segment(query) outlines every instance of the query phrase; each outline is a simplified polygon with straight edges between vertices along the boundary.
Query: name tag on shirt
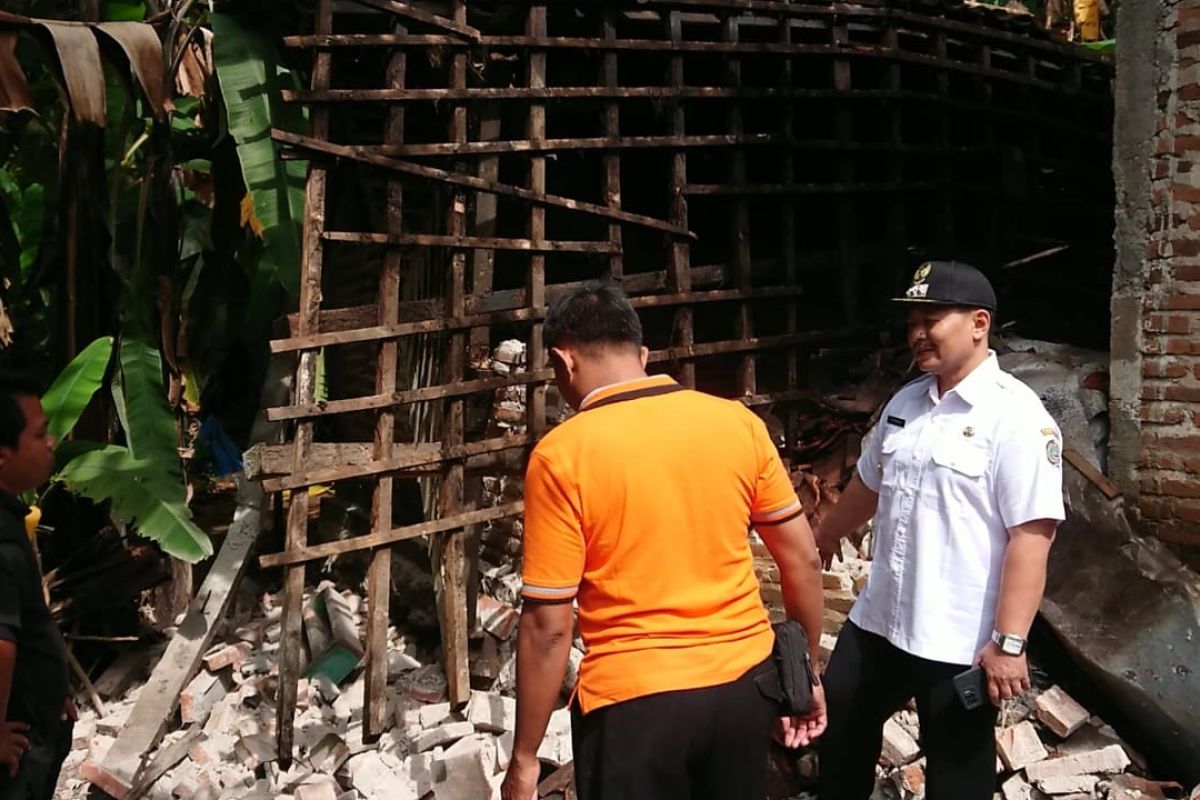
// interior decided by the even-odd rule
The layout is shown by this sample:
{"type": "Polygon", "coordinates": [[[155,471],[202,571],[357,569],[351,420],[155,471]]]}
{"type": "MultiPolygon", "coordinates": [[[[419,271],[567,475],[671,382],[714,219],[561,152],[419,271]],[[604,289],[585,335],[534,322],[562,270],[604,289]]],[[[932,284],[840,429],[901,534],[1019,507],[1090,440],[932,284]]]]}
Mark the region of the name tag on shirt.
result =
{"type": "Polygon", "coordinates": [[[906,424],[906,420],[895,416],[887,416],[887,422],[888,424],[903,428],[906,424]]]}

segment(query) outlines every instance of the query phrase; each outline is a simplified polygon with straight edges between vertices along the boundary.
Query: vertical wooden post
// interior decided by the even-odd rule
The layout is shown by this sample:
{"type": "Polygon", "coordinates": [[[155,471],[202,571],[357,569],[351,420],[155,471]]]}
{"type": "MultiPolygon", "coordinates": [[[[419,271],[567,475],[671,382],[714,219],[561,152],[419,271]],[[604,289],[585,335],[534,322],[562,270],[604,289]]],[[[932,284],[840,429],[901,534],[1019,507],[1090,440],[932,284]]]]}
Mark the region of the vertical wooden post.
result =
{"type": "MultiPolygon", "coordinates": [[[[456,707],[469,700],[470,691],[468,657],[468,614],[467,607],[469,565],[466,550],[467,533],[461,530],[445,534],[434,540],[435,567],[440,577],[440,601],[443,652],[450,703],[456,707]]],[[[464,470],[462,460],[449,464],[441,485],[440,508],[442,516],[453,516],[464,509],[464,470]]],[[[466,251],[456,248],[451,255],[451,276],[446,314],[453,319],[461,319],[465,314],[466,251]]],[[[458,447],[464,440],[464,399],[456,398],[448,402],[443,421],[443,443],[446,448],[458,447]]],[[[446,366],[446,383],[464,380],[467,339],[465,331],[458,329],[449,336],[446,366]]],[[[452,236],[465,236],[467,198],[464,191],[457,189],[451,193],[450,207],[447,212],[447,233],[452,236]]],[[[467,141],[467,106],[458,102],[453,108],[450,135],[451,142],[461,144],[467,141]]],[[[466,87],[467,54],[459,50],[451,61],[451,87],[461,89],[466,87]]],[[[466,23],[466,0],[453,0],[453,20],[466,23]]]]}
{"type": "MultiPolygon", "coordinates": [[[[905,205],[907,197],[898,193],[891,196],[885,220],[887,249],[891,267],[886,276],[899,288],[909,276],[905,274],[906,232],[905,205]]],[[[890,104],[888,140],[892,147],[890,163],[890,179],[897,188],[905,183],[905,161],[903,128],[904,108],[902,103],[894,101],[890,104]]],[[[888,62],[886,69],[886,87],[891,91],[899,93],[902,89],[902,65],[898,60],[888,62]]],[[[899,52],[899,38],[896,23],[888,21],[883,40],[884,46],[894,53],[899,52]]]]}
{"type": "MultiPolygon", "coordinates": [[[[745,149],[739,145],[731,151],[729,179],[735,193],[734,206],[731,224],[732,261],[737,288],[746,293],[752,288],[749,205],[745,189],[747,179],[745,149]]],[[[755,394],[757,381],[754,355],[747,351],[741,358],[737,376],[738,392],[743,396],[755,394]]],[[[735,323],[735,336],[744,342],[753,337],[753,322],[750,304],[746,299],[737,303],[737,315],[735,323]]],[[[727,119],[728,133],[738,140],[745,134],[741,99],[735,97],[730,102],[727,119]]],[[[729,56],[726,67],[726,82],[732,89],[741,89],[741,58],[729,56]]],[[[731,11],[724,21],[723,37],[727,42],[737,44],[740,35],[738,11],[731,11]]]]}
{"type": "MultiPolygon", "coordinates": [[[[495,251],[481,248],[473,251],[471,293],[477,296],[490,293],[493,286],[495,251]]],[[[497,225],[498,200],[496,195],[482,192],[475,195],[474,235],[485,237],[495,236],[497,225]]],[[[498,103],[487,103],[480,109],[479,134],[480,141],[495,141],[500,139],[501,129],[500,108],[498,103]]],[[[490,332],[488,328],[473,328],[470,333],[472,361],[485,361],[490,351],[490,332]]],[[[478,174],[481,179],[497,182],[499,178],[499,156],[480,156],[478,174]]]]}
{"type": "MultiPolygon", "coordinates": [[[[837,246],[841,268],[842,313],[847,324],[855,324],[860,317],[859,299],[860,289],[860,266],[856,247],[857,235],[856,202],[853,194],[843,190],[834,200],[837,211],[837,246]]],[[[855,141],[852,115],[846,100],[837,103],[834,120],[834,134],[837,142],[845,147],[838,156],[838,184],[850,191],[855,184],[854,150],[850,147],[855,141]]],[[[834,88],[839,92],[850,92],[852,87],[851,62],[846,58],[836,58],[833,65],[834,88]]],[[[848,24],[842,20],[833,24],[833,42],[836,48],[844,48],[849,46],[848,24]]]]}
{"type": "MultiPolygon", "coordinates": [[[[281,641],[279,664],[279,689],[277,713],[277,735],[278,755],[283,763],[289,764],[293,756],[294,718],[301,651],[301,611],[304,588],[304,564],[287,567],[285,575],[281,641]]],[[[306,188],[305,219],[302,238],[300,294],[297,333],[303,335],[318,332],[322,289],[323,248],[322,235],[325,229],[326,193],[326,171],[322,165],[314,162],[310,166],[306,188]]],[[[291,492],[288,510],[285,544],[287,551],[306,545],[309,510],[309,492],[302,490],[291,492]]],[[[294,404],[302,404],[315,402],[317,350],[301,351],[296,375],[294,404]]],[[[313,440],[313,422],[305,420],[296,425],[292,468],[294,472],[303,472],[313,440]]],[[[330,51],[316,51],[311,81],[312,90],[317,91],[330,87],[331,57],[330,51]]],[[[316,34],[332,33],[332,0],[318,0],[315,23],[316,34]]],[[[311,111],[312,136],[326,140],[329,135],[329,114],[327,108],[317,107],[311,111]]]]}
{"type": "MultiPolygon", "coordinates": [[[[950,99],[950,76],[946,69],[938,69],[936,76],[937,88],[941,101],[938,112],[935,138],[941,164],[938,194],[940,205],[937,221],[937,245],[941,252],[938,257],[953,257],[952,249],[955,245],[953,162],[950,150],[950,130],[951,116],[954,112],[950,99]]],[[[934,54],[939,60],[947,59],[947,43],[945,30],[937,29],[933,32],[934,54]]]]}
{"type": "MultiPolygon", "coordinates": [[[[781,182],[789,186],[795,182],[795,100],[791,95],[794,83],[793,60],[791,54],[783,54],[780,80],[783,104],[780,135],[782,139],[781,182]]],[[[795,286],[797,282],[797,211],[795,197],[789,193],[781,204],[781,257],[783,262],[785,286],[795,286]]],[[[785,453],[790,453],[797,439],[797,416],[795,403],[789,403],[783,420],[786,440],[785,453]]],[[[797,347],[793,346],[787,350],[787,390],[796,390],[799,384],[797,347]]],[[[794,296],[787,300],[787,334],[795,334],[798,329],[798,302],[794,296]]],[[[791,44],[791,18],[785,14],[779,16],[779,35],[781,45],[791,44]]]]}
{"type": "MultiPolygon", "coordinates": [[[[545,277],[545,255],[533,254],[530,258],[527,279],[527,304],[534,309],[546,307],[545,277]]],[[[527,426],[530,433],[537,438],[546,428],[545,396],[546,386],[538,384],[527,388],[527,426]]],[[[527,362],[531,370],[536,371],[546,368],[546,356],[541,322],[531,324],[527,362]]],[[[530,50],[528,56],[528,87],[534,90],[546,88],[546,51],[530,50]]],[[[527,137],[536,144],[544,140],[546,131],[546,107],[544,103],[532,102],[529,108],[527,137]]],[[[529,37],[541,38],[547,36],[547,11],[544,2],[535,2],[529,6],[526,33],[529,37]]],[[[529,189],[536,192],[546,192],[546,159],[540,155],[532,155],[529,166],[529,189]]],[[[546,238],[544,206],[530,205],[529,238],[535,242],[542,242],[546,238]]]]}
{"type": "MultiPolygon", "coordinates": [[[[684,189],[687,182],[687,157],[685,148],[677,147],[672,151],[672,165],[670,181],[670,221],[681,229],[688,226],[688,209],[684,189]]],[[[670,262],[668,272],[668,285],[672,292],[691,292],[690,244],[682,237],[673,237],[670,244],[670,262]]],[[[694,344],[694,315],[691,306],[684,305],[675,310],[673,324],[673,346],[689,347],[694,344]]],[[[676,98],[671,107],[671,134],[676,137],[686,136],[686,121],[683,98],[676,98]]],[[[669,81],[673,90],[684,87],[684,63],[682,53],[674,48],[670,58],[669,81]]],[[[670,11],[668,15],[669,38],[674,43],[682,42],[682,19],[679,11],[670,11]]],[[[687,359],[680,365],[678,379],[684,386],[695,387],[695,363],[687,359]]]]}
{"type": "MultiPolygon", "coordinates": [[[[391,590],[391,547],[383,547],[372,551],[368,575],[368,615],[366,637],[365,731],[370,738],[380,737],[386,728],[386,689],[388,670],[388,630],[391,590]]],[[[398,323],[402,257],[400,249],[389,248],[385,254],[379,279],[378,304],[378,324],[385,325],[398,323]]],[[[379,395],[396,391],[399,350],[399,340],[388,340],[379,346],[375,390],[379,395]]],[[[393,523],[393,477],[388,476],[377,479],[372,506],[372,532],[389,530],[393,523]]],[[[389,409],[378,413],[374,435],[374,458],[381,461],[391,458],[395,435],[395,411],[389,409]]],[[[394,178],[387,183],[386,225],[389,236],[403,233],[403,184],[394,178]]],[[[384,136],[385,144],[394,145],[404,142],[404,104],[393,104],[389,107],[384,136]]],[[[404,48],[396,48],[390,57],[386,77],[389,88],[404,88],[406,80],[407,56],[404,48]]],[[[396,33],[406,33],[404,26],[396,25],[396,33]]]]}
{"type": "MultiPolygon", "coordinates": [[[[621,160],[617,150],[607,150],[604,156],[604,170],[603,193],[606,205],[612,208],[621,208],[621,160]]],[[[612,280],[619,282],[623,276],[622,229],[619,223],[611,221],[608,227],[608,240],[616,249],[609,257],[609,272],[612,280]]],[[[620,114],[618,102],[615,98],[606,102],[604,118],[604,135],[611,142],[620,137],[620,114]]],[[[618,85],[618,57],[616,52],[609,50],[603,56],[602,80],[606,88],[615,89],[618,85]]],[[[602,36],[605,41],[614,41],[616,37],[615,9],[606,5],[603,12],[602,36]]]]}

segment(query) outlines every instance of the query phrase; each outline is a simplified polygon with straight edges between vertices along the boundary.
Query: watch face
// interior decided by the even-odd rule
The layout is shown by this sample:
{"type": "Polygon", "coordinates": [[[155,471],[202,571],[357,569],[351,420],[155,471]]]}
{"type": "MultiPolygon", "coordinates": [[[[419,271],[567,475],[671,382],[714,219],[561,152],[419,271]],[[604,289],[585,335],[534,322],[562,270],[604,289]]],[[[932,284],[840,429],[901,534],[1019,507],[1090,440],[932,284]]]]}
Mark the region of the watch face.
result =
{"type": "Polygon", "coordinates": [[[1023,650],[1021,641],[1012,637],[1004,637],[1001,647],[1002,651],[1011,655],[1020,655],[1023,650]]]}

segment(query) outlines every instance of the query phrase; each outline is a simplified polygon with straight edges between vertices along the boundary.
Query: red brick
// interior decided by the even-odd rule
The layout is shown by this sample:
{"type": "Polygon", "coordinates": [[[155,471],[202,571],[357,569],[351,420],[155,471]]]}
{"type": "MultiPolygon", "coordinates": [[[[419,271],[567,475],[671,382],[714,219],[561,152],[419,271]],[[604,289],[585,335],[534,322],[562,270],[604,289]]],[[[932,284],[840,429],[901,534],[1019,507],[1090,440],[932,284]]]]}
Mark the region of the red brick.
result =
{"type": "Polygon", "coordinates": [[[1172,241],[1172,254],[1177,257],[1194,257],[1200,255],[1200,239],[1177,239],[1172,241]]]}
{"type": "MultiPolygon", "coordinates": [[[[1200,43],[1200,30],[1185,30],[1177,31],[1176,40],[1176,45],[1180,50],[1200,43]]],[[[1200,90],[1200,87],[1188,86],[1178,91],[1179,99],[1196,99],[1184,96],[1184,89],[1195,89],[1200,90]]]]}
{"type": "Polygon", "coordinates": [[[1183,281],[1200,281],[1200,265],[1179,265],[1174,268],[1174,276],[1176,280],[1183,281]]]}
{"type": "Polygon", "coordinates": [[[1143,377],[1154,378],[1176,379],[1185,377],[1190,372],[1187,365],[1178,361],[1147,360],[1143,362],[1142,371],[1143,377]]]}
{"type": "MultiPolygon", "coordinates": [[[[1196,403],[1200,403],[1200,386],[1179,386],[1169,386],[1164,388],[1162,399],[1170,401],[1196,403]]],[[[1197,452],[1200,453],[1200,440],[1197,440],[1197,452]]]]}
{"type": "MultiPolygon", "coordinates": [[[[1175,183],[1172,187],[1172,197],[1176,202],[1193,203],[1200,203],[1200,188],[1190,186],[1186,184],[1175,183]]],[[[1156,200],[1155,205],[1162,200],[1156,200]]],[[[1200,91],[1200,86],[1196,88],[1200,91]]]]}
{"type": "Polygon", "coordinates": [[[1145,518],[1153,520],[1162,520],[1171,519],[1174,512],[1174,502],[1166,498],[1156,496],[1140,497],[1138,505],[1140,512],[1145,518]]]}
{"type": "Polygon", "coordinates": [[[1178,12],[1177,29],[1188,30],[1194,28],[1200,28],[1200,7],[1189,7],[1187,8],[1181,8],[1178,12]]]}
{"type": "Polygon", "coordinates": [[[1146,437],[1143,446],[1145,451],[1156,451],[1160,453],[1180,453],[1196,457],[1200,462],[1200,435],[1180,436],[1161,435],[1146,437]]]}
{"type": "Polygon", "coordinates": [[[1176,479],[1162,479],[1159,484],[1157,494],[1181,498],[1196,499],[1200,498],[1200,480],[1188,481],[1176,479]]]}
{"type": "MultiPolygon", "coordinates": [[[[1159,180],[1167,178],[1170,173],[1170,164],[1164,160],[1158,160],[1155,164],[1153,175],[1154,179],[1159,180]]],[[[1158,230],[1158,228],[1154,228],[1154,230],[1158,230]]]]}
{"type": "Polygon", "coordinates": [[[1165,542],[1190,547],[1200,546],[1200,526],[1190,524],[1177,521],[1168,521],[1151,526],[1151,530],[1155,536],[1165,542]]]}
{"type": "Polygon", "coordinates": [[[1191,329],[1190,320],[1186,317],[1179,315],[1149,314],[1144,321],[1144,329],[1149,332],[1156,333],[1187,334],[1191,329]]]}
{"type": "Polygon", "coordinates": [[[1188,338],[1166,337],[1163,340],[1163,353],[1174,355],[1200,355],[1200,340],[1193,340],[1188,338]]]}
{"type": "Polygon", "coordinates": [[[1139,410],[1139,416],[1142,421],[1149,424],[1178,425],[1188,418],[1188,413],[1181,407],[1142,405],[1139,410]]]}
{"type": "Polygon", "coordinates": [[[1200,310],[1200,293],[1178,293],[1167,298],[1165,305],[1165,310],[1200,310]]]}
{"type": "Polygon", "coordinates": [[[1192,424],[1198,428],[1200,428],[1200,410],[1193,413],[1192,424]]]}

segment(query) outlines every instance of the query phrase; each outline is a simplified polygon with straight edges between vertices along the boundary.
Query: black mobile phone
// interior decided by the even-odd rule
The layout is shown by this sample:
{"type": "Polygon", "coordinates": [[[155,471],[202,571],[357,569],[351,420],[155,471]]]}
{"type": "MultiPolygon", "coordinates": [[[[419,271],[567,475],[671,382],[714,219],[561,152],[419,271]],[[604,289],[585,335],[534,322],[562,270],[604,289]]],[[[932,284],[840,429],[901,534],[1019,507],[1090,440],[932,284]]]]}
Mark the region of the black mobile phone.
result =
{"type": "Polygon", "coordinates": [[[986,672],[979,666],[975,666],[970,669],[955,676],[953,680],[954,686],[959,699],[965,709],[972,710],[979,708],[989,702],[986,672]]]}

